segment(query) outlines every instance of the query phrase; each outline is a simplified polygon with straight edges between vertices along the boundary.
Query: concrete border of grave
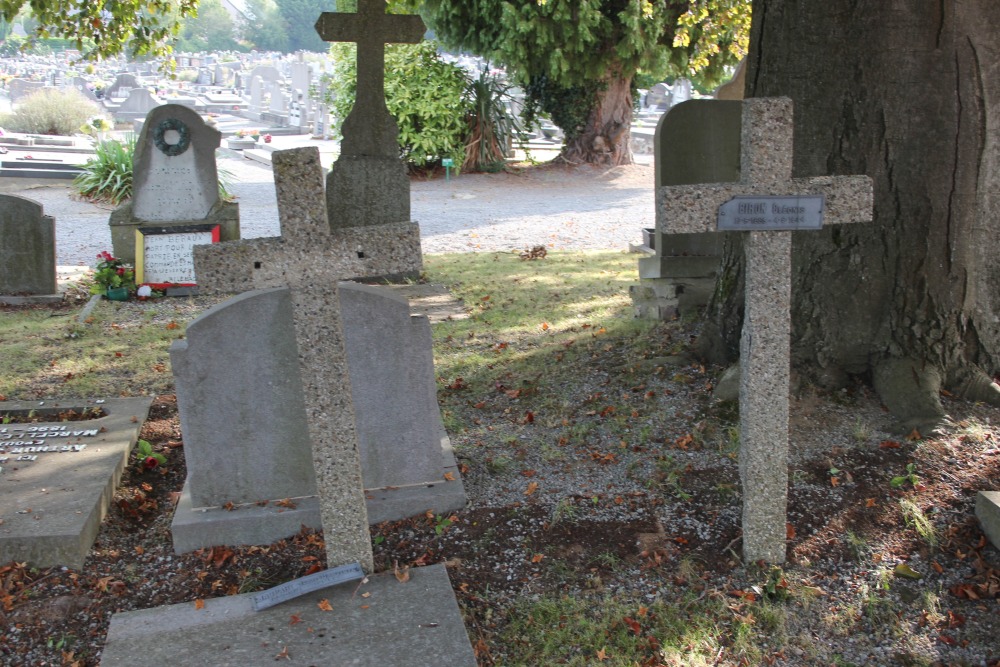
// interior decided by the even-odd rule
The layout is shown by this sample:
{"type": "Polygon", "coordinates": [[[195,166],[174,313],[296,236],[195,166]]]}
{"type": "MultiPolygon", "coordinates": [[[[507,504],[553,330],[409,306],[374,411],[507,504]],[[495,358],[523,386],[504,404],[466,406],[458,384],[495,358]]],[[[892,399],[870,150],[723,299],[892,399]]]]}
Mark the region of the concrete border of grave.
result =
{"type": "Polygon", "coordinates": [[[65,566],[81,569],[95,539],[152,401],[149,397],[105,400],[13,401],[0,403],[0,415],[38,413],[56,415],[63,411],[103,408],[108,414],[95,420],[68,422],[55,421],[0,426],[0,562],[26,561],[37,567],[65,566]],[[23,456],[35,457],[22,463],[16,459],[23,456]],[[33,434],[29,437],[17,437],[15,433],[33,434]],[[21,429],[34,426],[35,432],[21,429]]]}

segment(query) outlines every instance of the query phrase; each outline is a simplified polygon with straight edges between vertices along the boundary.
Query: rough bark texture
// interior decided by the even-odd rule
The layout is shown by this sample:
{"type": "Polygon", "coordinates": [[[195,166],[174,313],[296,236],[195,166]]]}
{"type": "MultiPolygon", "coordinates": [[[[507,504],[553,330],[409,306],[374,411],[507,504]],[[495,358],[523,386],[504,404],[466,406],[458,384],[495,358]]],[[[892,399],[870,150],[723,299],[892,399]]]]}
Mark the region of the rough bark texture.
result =
{"type": "MultiPolygon", "coordinates": [[[[1000,390],[990,379],[1000,366],[1000,263],[994,258],[1000,247],[1000,4],[995,0],[894,0],[880,3],[851,0],[755,0],[746,90],[747,97],[789,96],[795,103],[795,176],[867,174],[875,181],[874,222],[794,235],[792,362],[810,378],[828,386],[837,386],[860,374],[873,382],[888,407],[908,426],[927,427],[944,414],[937,396],[942,387],[978,400],[997,401],[1000,390]]],[[[708,348],[731,356],[737,347],[742,298],[737,245],[725,257],[725,274],[711,308],[717,336],[708,348]]]]}
{"type": "Polygon", "coordinates": [[[559,158],[573,164],[583,163],[612,166],[633,164],[633,155],[630,148],[630,127],[633,110],[633,103],[630,78],[611,77],[607,82],[607,86],[598,91],[596,103],[579,135],[571,139],[567,139],[559,158]]]}

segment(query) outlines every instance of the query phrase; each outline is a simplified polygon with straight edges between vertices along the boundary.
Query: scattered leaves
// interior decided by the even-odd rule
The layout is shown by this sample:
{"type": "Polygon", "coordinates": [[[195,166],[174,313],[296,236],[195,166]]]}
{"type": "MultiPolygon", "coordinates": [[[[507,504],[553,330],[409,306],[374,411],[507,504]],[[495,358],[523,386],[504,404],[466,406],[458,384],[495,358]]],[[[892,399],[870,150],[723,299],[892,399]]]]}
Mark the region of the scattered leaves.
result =
{"type": "Polygon", "coordinates": [[[332,606],[328,599],[324,598],[317,603],[317,605],[320,610],[329,612],[333,610],[332,606]]]}

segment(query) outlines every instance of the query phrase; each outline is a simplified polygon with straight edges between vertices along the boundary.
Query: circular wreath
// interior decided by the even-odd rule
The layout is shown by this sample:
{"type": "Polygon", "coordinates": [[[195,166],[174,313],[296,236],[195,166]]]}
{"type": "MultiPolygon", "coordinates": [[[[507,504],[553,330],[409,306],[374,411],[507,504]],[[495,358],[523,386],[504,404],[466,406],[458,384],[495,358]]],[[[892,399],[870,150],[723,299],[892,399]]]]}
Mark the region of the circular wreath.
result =
{"type": "Polygon", "coordinates": [[[185,152],[188,148],[190,144],[190,131],[187,125],[181,121],[175,118],[167,118],[160,122],[154,130],[153,135],[154,144],[158,150],[169,156],[176,156],[185,152]],[[164,140],[165,133],[170,130],[178,131],[179,139],[176,144],[169,144],[164,140]]]}

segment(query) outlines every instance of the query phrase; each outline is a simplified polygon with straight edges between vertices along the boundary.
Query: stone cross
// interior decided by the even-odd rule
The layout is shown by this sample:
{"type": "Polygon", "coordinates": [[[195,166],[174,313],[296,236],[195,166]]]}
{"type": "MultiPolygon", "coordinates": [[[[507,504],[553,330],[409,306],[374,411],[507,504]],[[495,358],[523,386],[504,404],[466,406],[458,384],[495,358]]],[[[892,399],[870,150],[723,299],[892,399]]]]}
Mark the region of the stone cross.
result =
{"type": "Polygon", "coordinates": [[[399,158],[396,123],[385,107],[384,90],[384,48],[386,43],[417,43],[422,40],[425,29],[422,19],[415,15],[386,15],[384,0],[358,0],[358,11],[353,13],[323,12],[315,25],[316,31],[325,42],[357,42],[357,89],[355,105],[343,124],[342,153],[350,155],[382,155],[399,158]]]}
{"type": "Polygon", "coordinates": [[[195,247],[195,266],[200,286],[211,292],[214,286],[232,287],[239,284],[244,289],[291,287],[294,326],[306,413],[329,568],[357,561],[370,574],[373,562],[354,413],[341,319],[337,281],[351,276],[342,274],[343,267],[329,260],[334,245],[326,214],[323,175],[317,147],[274,152],[272,157],[282,237],[249,240],[195,247]]]}
{"type": "Polygon", "coordinates": [[[871,221],[873,201],[872,180],[865,176],[792,178],[793,137],[792,100],[785,98],[762,98],[743,101],[740,182],[734,183],[658,187],[656,195],[657,214],[668,234],[712,231],[718,218],[732,221],[724,228],[749,230],[744,239],[745,266],[745,316],[741,339],[740,434],[740,474],[743,493],[743,560],[784,563],[786,551],[787,477],[789,398],[791,275],[791,230],[811,227],[801,226],[802,217],[829,224],[871,221]],[[794,200],[795,196],[817,208],[804,216],[794,200]],[[768,230],[779,226],[783,231],[751,231],[757,224],[768,230]],[[785,208],[791,200],[791,215],[785,208]]]}

